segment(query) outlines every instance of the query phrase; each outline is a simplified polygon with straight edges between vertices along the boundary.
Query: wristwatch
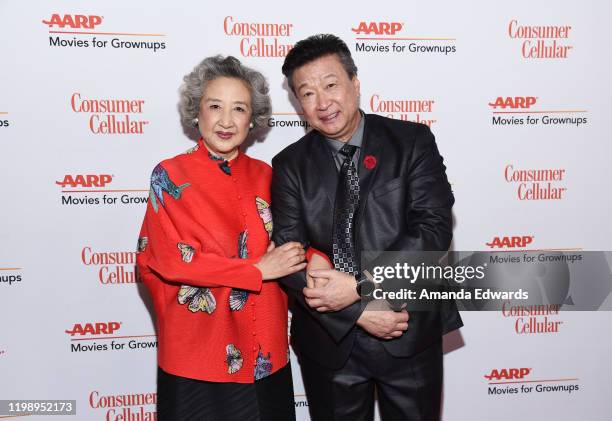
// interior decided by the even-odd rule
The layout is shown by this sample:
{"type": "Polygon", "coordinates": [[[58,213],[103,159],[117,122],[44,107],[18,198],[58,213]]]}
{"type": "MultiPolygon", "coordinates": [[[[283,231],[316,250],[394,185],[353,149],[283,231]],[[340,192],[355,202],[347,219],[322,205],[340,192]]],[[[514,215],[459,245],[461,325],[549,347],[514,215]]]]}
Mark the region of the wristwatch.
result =
{"type": "Polygon", "coordinates": [[[370,297],[375,289],[376,287],[375,283],[366,277],[363,273],[360,273],[355,276],[357,281],[356,288],[357,294],[361,297],[370,297]]]}

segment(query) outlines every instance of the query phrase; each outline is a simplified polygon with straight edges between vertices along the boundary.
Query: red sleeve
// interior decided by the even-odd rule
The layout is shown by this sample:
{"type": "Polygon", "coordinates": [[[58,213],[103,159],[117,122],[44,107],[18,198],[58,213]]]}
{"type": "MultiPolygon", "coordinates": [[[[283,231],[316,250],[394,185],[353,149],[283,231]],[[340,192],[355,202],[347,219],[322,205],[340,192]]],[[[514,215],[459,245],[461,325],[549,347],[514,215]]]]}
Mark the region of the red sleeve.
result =
{"type": "Polygon", "coordinates": [[[333,269],[334,265],[326,254],[312,247],[309,247],[306,252],[306,260],[310,262],[312,255],[316,254],[324,258],[330,265],[333,269]]]}
{"type": "Polygon", "coordinates": [[[146,282],[147,274],[152,272],[165,281],[201,287],[224,287],[237,288],[257,292],[261,290],[262,280],[262,274],[254,265],[258,259],[248,259],[230,258],[203,250],[200,241],[194,240],[195,235],[191,235],[187,238],[182,238],[177,227],[178,221],[184,224],[191,222],[180,219],[180,211],[173,207],[172,198],[168,197],[164,205],[157,200],[157,211],[153,208],[150,197],[138,244],[139,251],[137,259],[138,269],[146,282]]]}

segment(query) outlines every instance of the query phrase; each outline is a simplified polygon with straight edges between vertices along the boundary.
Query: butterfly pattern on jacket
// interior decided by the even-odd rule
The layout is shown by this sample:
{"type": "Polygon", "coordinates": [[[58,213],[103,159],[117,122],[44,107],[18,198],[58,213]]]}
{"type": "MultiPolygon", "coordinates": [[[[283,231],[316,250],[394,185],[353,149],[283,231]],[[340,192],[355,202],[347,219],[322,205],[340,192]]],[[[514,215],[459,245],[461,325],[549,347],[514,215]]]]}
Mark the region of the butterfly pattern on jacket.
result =
{"type": "Polygon", "coordinates": [[[233,374],[240,370],[243,365],[243,358],[240,351],[236,346],[232,344],[228,344],[226,347],[226,363],[228,367],[228,373],[233,374]]]}
{"type": "Polygon", "coordinates": [[[191,263],[192,260],[195,252],[195,248],[187,244],[179,242],[176,247],[180,250],[181,254],[182,261],[186,263],[191,263]]]}
{"type": "Polygon", "coordinates": [[[256,204],[259,216],[262,220],[265,229],[268,234],[268,237],[271,238],[273,229],[273,222],[272,213],[270,208],[270,204],[260,197],[258,195],[256,198],[256,204]]]}
{"type": "Polygon", "coordinates": [[[165,206],[163,192],[165,192],[176,200],[180,199],[183,188],[184,189],[190,185],[188,182],[178,186],[170,179],[166,170],[159,163],[154,169],[151,176],[151,187],[149,195],[153,209],[157,214],[159,207],[157,201],[158,199],[162,206],[165,206]]]}
{"type": "Polygon", "coordinates": [[[263,354],[260,346],[256,360],[254,371],[254,376],[255,380],[259,380],[268,376],[271,374],[273,366],[270,360],[272,355],[268,352],[267,356],[263,354]]]}
{"type": "Polygon", "coordinates": [[[191,246],[189,244],[181,243],[177,243],[176,246],[181,252],[181,258],[185,263],[189,263],[193,260],[193,256],[195,253],[195,249],[191,246]]]}
{"type": "Polygon", "coordinates": [[[137,246],[137,252],[140,253],[145,251],[146,247],[148,244],[148,237],[141,237],[138,239],[137,246]]]}
{"type": "MultiPolygon", "coordinates": [[[[249,293],[243,289],[233,288],[230,293],[229,298],[229,306],[232,311],[238,311],[243,309],[248,299],[249,293]]],[[[247,239],[248,241],[248,230],[240,232],[238,239],[238,257],[241,259],[248,259],[247,239]]]]}
{"type": "Polygon", "coordinates": [[[180,305],[188,304],[188,309],[194,313],[201,311],[210,314],[214,312],[216,308],[216,301],[211,289],[204,287],[197,287],[185,285],[182,285],[178,294],[178,301],[180,305]]]}
{"type": "Polygon", "coordinates": [[[191,154],[199,150],[200,144],[199,146],[199,143],[185,151],[184,154],[191,154]]]}

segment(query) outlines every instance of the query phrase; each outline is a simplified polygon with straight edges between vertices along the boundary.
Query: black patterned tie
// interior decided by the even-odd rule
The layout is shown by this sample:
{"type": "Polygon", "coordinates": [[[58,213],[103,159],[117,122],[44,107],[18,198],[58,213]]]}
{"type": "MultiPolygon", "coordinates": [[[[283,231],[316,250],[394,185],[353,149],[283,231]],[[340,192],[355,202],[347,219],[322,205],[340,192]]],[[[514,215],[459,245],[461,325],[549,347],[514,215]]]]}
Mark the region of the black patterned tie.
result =
{"type": "Polygon", "coordinates": [[[357,147],[347,144],[339,151],[345,158],[340,169],[334,209],[333,244],[333,260],[335,269],[351,274],[356,274],[358,271],[358,266],[356,260],[354,242],[354,219],[358,208],[359,200],[359,181],[357,169],[352,159],[357,147]]]}

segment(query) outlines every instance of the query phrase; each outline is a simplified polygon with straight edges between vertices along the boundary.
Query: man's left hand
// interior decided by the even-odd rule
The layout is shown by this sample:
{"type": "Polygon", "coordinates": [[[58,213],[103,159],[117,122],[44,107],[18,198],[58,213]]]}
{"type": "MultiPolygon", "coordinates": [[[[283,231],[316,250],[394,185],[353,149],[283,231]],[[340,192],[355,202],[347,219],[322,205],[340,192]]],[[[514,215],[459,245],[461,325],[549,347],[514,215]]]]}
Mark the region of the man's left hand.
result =
{"type": "Polygon", "coordinates": [[[359,295],[357,294],[355,277],[346,273],[331,269],[326,270],[317,270],[309,271],[309,275],[316,279],[322,279],[324,286],[312,288],[304,288],[303,291],[306,301],[310,307],[320,312],[338,311],[347,307],[360,299],[359,295]]]}

